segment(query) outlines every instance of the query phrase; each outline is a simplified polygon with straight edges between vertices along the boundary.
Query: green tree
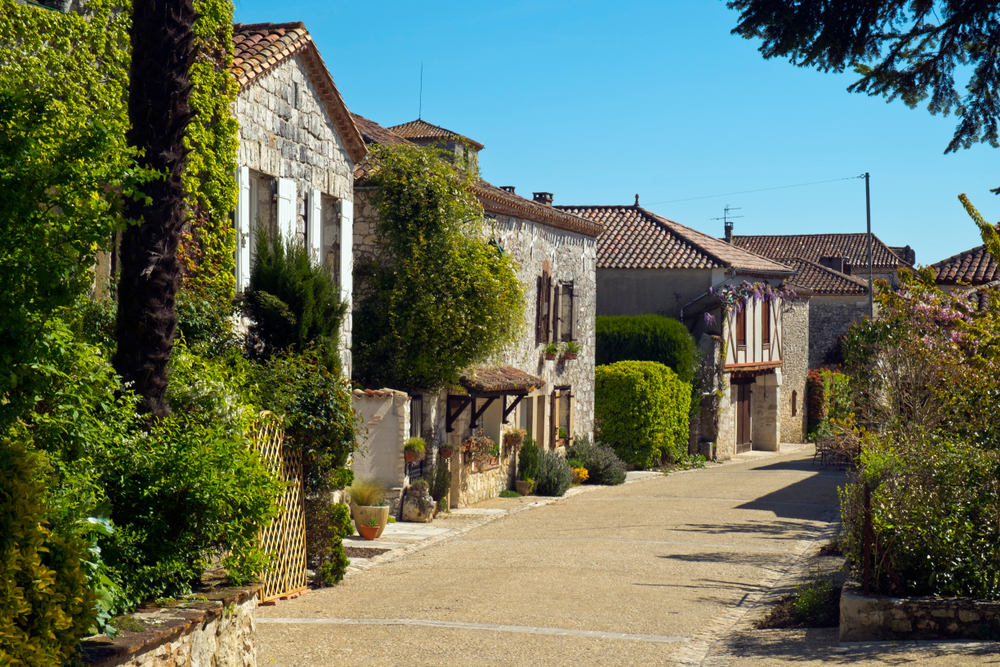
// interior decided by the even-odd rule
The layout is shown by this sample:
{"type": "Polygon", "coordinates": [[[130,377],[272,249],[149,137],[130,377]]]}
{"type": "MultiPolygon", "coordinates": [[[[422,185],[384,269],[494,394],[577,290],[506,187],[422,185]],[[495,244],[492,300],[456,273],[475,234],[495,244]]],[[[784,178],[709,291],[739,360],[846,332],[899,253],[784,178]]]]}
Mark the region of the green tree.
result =
{"type": "Polygon", "coordinates": [[[459,169],[440,157],[439,152],[408,146],[378,146],[373,149],[374,168],[371,177],[378,217],[376,231],[381,252],[379,259],[360,269],[361,287],[354,342],[357,378],[367,386],[389,386],[405,390],[434,390],[449,382],[456,382],[460,369],[485,361],[515,339],[524,323],[524,293],[513,258],[482,236],[485,226],[480,205],[468,190],[478,175],[459,169]]]}
{"type": "Polygon", "coordinates": [[[877,0],[873,2],[823,2],[819,0],[729,0],[727,7],[740,11],[740,21],[732,32],[748,39],[758,38],[763,41],[759,49],[765,58],[786,57],[795,65],[840,73],[850,66],[862,77],[847,90],[901,100],[913,109],[927,99],[930,113],[954,113],[961,119],[945,152],[952,152],[980,141],[998,147],[997,119],[1000,115],[1000,41],[1000,4],[970,0],[945,0],[939,2],[896,0],[877,0]],[[956,86],[955,71],[959,67],[972,67],[964,95],[956,86]]]}

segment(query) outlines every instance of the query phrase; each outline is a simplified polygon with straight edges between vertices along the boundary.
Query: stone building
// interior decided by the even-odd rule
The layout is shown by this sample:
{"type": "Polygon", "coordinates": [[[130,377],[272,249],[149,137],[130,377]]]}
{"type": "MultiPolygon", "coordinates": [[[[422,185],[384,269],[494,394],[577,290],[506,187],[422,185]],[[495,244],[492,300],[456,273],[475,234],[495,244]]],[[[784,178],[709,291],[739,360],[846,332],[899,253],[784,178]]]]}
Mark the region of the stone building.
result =
{"type": "MultiPolygon", "coordinates": [[[[235,219],[238,235],[236,256],[237,290],[243,290],[248,283],[257,227],[264,226],[271,233],[302,240],[317,260],[328,262],[340,286],[342,297],[350,301],[353,292],[352,265],[353,200],[354,168],[366,155],[367,147],[305,26],[301,22],[276,24],[233,25],[235,54],[231,71],[240,86],[234,112],[240,125],[237,177],[239,196],[235,219]]],[[[351,322],[349,314],[343,325],[341,351],[344,372],[349,376],[351,367],[351,322]]]]}
{"type": "MultiPolygon", "coordinates": [[[[526,294],[526,314],[531,320],[519,339],[484,367],[464,369],[460,386],[433,393],[413,393],[411,404],[411,434],[423,436],[429,443],[458,445],[478,429],[499,444],[504,432],[523,427],[541,448],[558,451],[578,436],[593,437],[593,421],[597,238],[603,229],[601,223],[552,207],[550,193],[534,193],[532,200],[517,195],[513,186],[499,188],[482,180],[471,189],[483,207],[486,220],[481,233],[492,238],[515,259],[526,294]],[[575,359],[561,356],[549,361],[544,353],[545,344],[576,341],[583,349],[575,359]]],[[[462,506],[498,495],[501,490],[512,487],[517,455],[505,447],[495,461],[481,469],[460,453],[452,459],[452,506],[462,506]]],[[[388,129],[357,115],[354,121],[367,142],[386,144],[410,143],[458,152],[457,156],[477,165],[482,144],[422,120],[388,129]]],[[[371,202],[372,189],[361,166],[355,186],[354,253],[356,263],[379,255],[374,232],[377,214],[371,202]]]]}
{"type": "Polygon", "coordinates": [[[780,300],[750,300],[740,313],[727,318],[712,291],[744,282],[764,283],[776,289],[795,272],[789,267],[736,247],[639,207],[638,200],[634,206],[567,206],[559,208],[604,225],[605,231],[597,240],[597,315],[628,315],[657,314],[677,318],[684,323],[700,343],[704,367],[702,413],[692,432],[693,448],[712,458],[725,459],[749,449],[778,450],[782,438],[779,412],[783,382],[782,368],[784,355],[783,306],[780,300]]]}

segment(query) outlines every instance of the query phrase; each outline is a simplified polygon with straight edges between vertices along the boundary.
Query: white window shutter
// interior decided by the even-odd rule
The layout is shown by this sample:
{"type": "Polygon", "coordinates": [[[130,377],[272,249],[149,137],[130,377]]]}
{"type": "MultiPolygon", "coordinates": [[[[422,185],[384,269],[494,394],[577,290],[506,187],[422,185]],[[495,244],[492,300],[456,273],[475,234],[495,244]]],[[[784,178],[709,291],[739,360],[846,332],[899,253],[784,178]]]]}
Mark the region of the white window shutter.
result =
{"type": "Polygon", "coordinates": [[[324,260],[323,249],[322,226],[322,195],[318,189],[313,188],[309,191],[306,240],[310,253],[310,258],[322,265],[324,260]]]}
{"type": "Polygon", "coordinates": [[[295,232],[295,211],[297,187],[295,181],[290,179],[278,178],[277,181],[278,195],[277,208],[277,218],[278,232],[283,240],[294,238],[295,232]]]}
{"type": "Polygon", "coordinates": [[[250,252],[252,227],[250,219],[250,183],[249,168],[244,166],[237,169],[236,176],[238,191],[238,200],[235,215],[236,239],[236,291],[243,291],[249,283],[251,257],[250,252]]]}

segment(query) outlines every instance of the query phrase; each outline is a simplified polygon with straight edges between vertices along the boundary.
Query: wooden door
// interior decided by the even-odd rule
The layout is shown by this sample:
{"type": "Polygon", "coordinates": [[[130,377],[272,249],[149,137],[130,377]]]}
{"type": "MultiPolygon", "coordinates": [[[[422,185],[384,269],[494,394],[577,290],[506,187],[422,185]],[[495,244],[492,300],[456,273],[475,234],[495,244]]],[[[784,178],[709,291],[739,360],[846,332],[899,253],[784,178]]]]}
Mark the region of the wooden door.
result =
{"type": "Polygon", "coordinates": [[[751,407],[752,385],[748,383],[741,383],[736,385],[737,389],[737,427],[736,450],[737,454],[752,450],[752,416],[751,407]]]}

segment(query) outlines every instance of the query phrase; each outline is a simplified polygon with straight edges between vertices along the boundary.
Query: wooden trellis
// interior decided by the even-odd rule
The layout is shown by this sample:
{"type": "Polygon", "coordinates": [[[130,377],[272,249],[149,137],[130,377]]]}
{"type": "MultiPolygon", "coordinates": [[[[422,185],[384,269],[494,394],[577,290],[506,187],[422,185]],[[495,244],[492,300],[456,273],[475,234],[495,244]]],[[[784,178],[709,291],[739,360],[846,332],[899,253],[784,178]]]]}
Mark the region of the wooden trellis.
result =
{"type": "Polygon", "coordinates": [[[285,489],[279,502],[282,512],[260,533],[260,545],[265,552],[271,555],[271,565],[262,578],[263,585],[258,594],[261,602],[280,597],[305,589],[307,585],[303,464],[301,450],[284,446],[284,434],[278,419],[269,412],[264,411],[255,425],[255,446],[269,466],[285,484],[285,489]]]}

